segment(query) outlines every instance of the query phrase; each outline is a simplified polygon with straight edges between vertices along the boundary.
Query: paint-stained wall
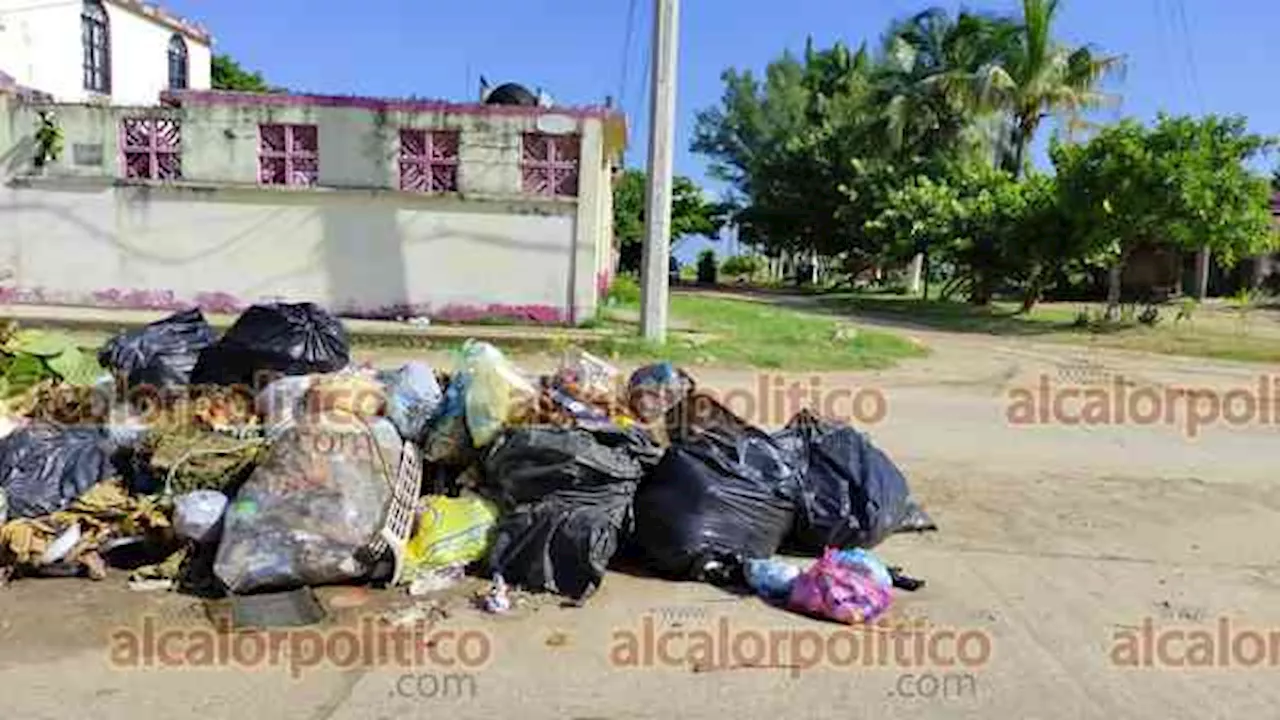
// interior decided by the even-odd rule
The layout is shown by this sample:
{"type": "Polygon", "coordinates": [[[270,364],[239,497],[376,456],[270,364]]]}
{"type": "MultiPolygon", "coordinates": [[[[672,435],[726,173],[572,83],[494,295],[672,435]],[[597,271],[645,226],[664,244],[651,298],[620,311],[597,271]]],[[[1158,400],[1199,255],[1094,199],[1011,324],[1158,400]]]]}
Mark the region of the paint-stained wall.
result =
{"type": "Polygon", "coordinates": [[[268,299],[314,300],[344,312],[369,316],[434,315],[438,317],[518,316],[537,321],[581,322],[595,315],[598,279],[612,238],[610,123],[619,121],[606,114],[365,102],[358,99],[257,98],[194,93],[172,108],[133,108],[29,104],[11,99],[0,103],[0,175],[8,177],[0,197],[0,300],[131,305],[180,304],[211,297],[241,305],[268,299]],[[318,130],[319,170],[316,188],[259,186],[259,126],[264,123],[313,124],[318,130]],[[400,129],[456,130],[459,134],[458,192],[430,194],[399,191],[400,129]],[[124,118],[166,118],[181,124],[181,181],[161,182],[124,179],[120,127],[124,118]],[[523,193],[521,163],[523,134],[549,130],[578,137],[580,178],[577,197],[548,197],[523,193]],[[30,167],[31,134],[39,111],[53,109],[65,135],[65,153],[39,173],[30,167]]]}

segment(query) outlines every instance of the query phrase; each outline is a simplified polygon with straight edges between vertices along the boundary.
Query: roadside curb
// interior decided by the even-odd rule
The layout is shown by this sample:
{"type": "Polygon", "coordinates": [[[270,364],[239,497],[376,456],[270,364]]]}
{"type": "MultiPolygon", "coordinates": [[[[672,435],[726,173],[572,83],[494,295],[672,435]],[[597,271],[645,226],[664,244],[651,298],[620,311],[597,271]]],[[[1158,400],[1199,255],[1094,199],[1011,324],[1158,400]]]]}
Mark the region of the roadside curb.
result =
{"type": "MultiPolygon", "coordinates": [[[[603,341],[618,336],[613,330],[594,328],[552,327],[471,324],[417,326],[403,322],[341,318],[353,343],[368,345],[403,345],[413,347],[429,347],[436,344],[451,344],[470,339],[513,345],[545,345],[563,342],[589,344],[603,341]]],[[[0,320],[12,320],[24,325],[43,325],[63,328],[114,333],[143,326],[168,316],[174,311],[35,305],[0,305],[0,320]]],[[[205,313],[206,320],[217,330],[225,330],[233,324],[239,314],[205,313]]]]}

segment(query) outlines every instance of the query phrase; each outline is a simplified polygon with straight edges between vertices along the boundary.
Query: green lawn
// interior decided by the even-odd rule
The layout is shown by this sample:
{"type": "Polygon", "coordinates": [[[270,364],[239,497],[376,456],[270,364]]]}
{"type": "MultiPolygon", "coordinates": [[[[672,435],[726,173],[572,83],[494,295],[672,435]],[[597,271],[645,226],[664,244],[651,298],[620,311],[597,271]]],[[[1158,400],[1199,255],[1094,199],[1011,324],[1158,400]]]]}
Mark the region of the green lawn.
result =
{"type": "Polygon", "coordinates": [[[1280,308],[1260,307],[1243,314],[1220,301],[1208,303],[1198,309],[1190,321],[1176,321],[1178,310],[1175,304],[1160,306],[1161,321],[1152,327],[1131,320],[1104,327],[1078,327],[1075,320],[1082,310],[1101,311],[1101,303],[1048,303],[1038,305],[1031,313],[1021,314],[1017,302],[996,302],[987,307],[976,307],[966,303],[916,299],[902,296],[845,293],[824,295],[811,299],[816,308],[849,318],[866,317],[884,319],[908,325],[947,331],[1008,336],[1032,336],[1039,340],[1166,354],[1254,362],[1280,363],[1280,308]]]}
{"type": "Polygon", "coordinates": [[[668,359],[678,364],[756,367],[791,370],[831,370],[881,368],[891,366],[901,359],[924,356],[928,351],[916,343],[889,332],[856,327],[841,319],[764,303],[725,298],[675,294],[671,302],[671,330],[666,346],[658,347],[636,338],[635,307],[622,307],[623,312],[606,313],[605,325],[618,330],[619,336],[603,342],[598,350],[630,360],[668,359]]]}
{"type": "Polygon", "coordinates": [[[966,303],[938,300],[922,300],[902,295],[841,293],[815,296],[812,301],[820,308],[845,314],[859,314],[898,321],[917,326],[948,331],[981,333],[997,335],[1028,335],[1045,334],[1070,329],[1077,312],[1075,308],[1041,305],[1028,314],[1018,314],[1019,305],[1011,302],[995,302],[985,307],[976,307],[966,303]]]}

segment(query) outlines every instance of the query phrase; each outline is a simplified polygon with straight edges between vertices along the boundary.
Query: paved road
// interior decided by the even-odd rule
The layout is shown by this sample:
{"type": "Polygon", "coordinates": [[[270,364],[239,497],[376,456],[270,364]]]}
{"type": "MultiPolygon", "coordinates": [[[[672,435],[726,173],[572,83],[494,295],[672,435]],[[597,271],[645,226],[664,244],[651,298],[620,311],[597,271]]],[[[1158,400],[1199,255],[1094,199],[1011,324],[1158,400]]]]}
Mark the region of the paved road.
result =
{"type": "MultiPolygon", "coordinates": [[[[1280,545],[1276,423],[1210,425],[1190,439],[1177,421],[1102,426],[1010,424],[1007,412],[1018,389],[1078,387],[1143,389],[1202,387],[1221,393],[1250,388],[1271,368],[1144,356],[921,331],[934,355],[886,372],[819,375],[822,388],[874,389],[886,399],[887,415],[868,429],[903,467],[942,529],[938,534],[895,537],[881,547],[881,555],[927,581],[925,589],[899,598],[893,620],[919,623],[926,633],[950,630],[989,639],[990,656],[976,666],[843,666],[841,657],[816,668],[618,667],[616,645],[644,629],[645,616],[667,631],[750,631],[817,631],[826,643],[840,631],[710,587],[614,573],[586,608],[564,608],[542,601],[504,618],[481,615],[457,603],[439,628],[487,633],[491,659],[466,678],[439,667],[417,668],[407,682],[401,667],[309,672],[293,680],[286,669],[113,669],[108,663],[108,629],[157,612],[168,625],[200,626],[178,615],[186,600],[79,581],[24,581],[0,594],[0,717],[194,720],[261,717],[355,720],[432,717],[610,718],[722,717],[923,718],[1267,718],[1280,703],[1280,634],[1259,667],[1240,667],[1258,650],[1250,632],[1280,632],[1280,545]],[[1216,667],[1120,667],[1115,660],[1144,654],[1143,625],[1150,620],[1152,654],[1162,647],[1165,664],[1189,657],[1216,667]]],[[[720,391],[756,387],[760,377],[748,372],[704,371],[699,379],[720,391]]]]}

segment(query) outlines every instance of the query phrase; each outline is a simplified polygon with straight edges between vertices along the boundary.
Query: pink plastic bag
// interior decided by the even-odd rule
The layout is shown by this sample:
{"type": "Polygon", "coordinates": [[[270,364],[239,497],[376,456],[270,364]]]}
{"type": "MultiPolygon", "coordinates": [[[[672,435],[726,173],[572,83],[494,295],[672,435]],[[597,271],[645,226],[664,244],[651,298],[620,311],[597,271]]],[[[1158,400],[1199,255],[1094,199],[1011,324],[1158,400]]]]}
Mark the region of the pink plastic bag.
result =
{"type": "Polygon", "coordinates": [[[850,624],[870,622],[887,610],[892,601],[892,590],[881,585],[867,567],[861,564],[841,562],[835,549],[829,548],[819,560],[795,580],[788,602],[789,608],[808,614],[850,624]]]}

